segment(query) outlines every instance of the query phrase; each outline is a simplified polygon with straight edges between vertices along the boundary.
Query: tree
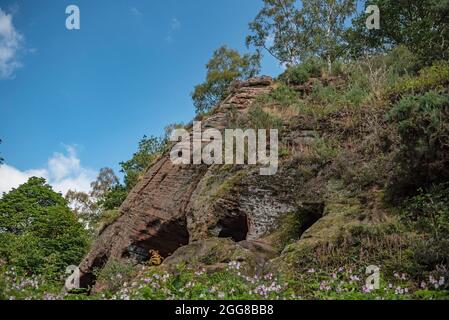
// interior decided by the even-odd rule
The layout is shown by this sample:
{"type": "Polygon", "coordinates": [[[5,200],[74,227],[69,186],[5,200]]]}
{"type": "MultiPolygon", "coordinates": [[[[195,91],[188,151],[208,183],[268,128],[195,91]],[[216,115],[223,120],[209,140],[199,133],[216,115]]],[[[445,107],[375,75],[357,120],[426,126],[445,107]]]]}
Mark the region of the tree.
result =
{"type": "Polygon", "coordinates": [[[136,152],[130,160],[120,163],[122,168],[121,172],[125,174],[124,178],[126,189],[129,192],[138,182],[148,168],[165,150],[166,143],[165,139],[152,136],[150,137],[144,136],[142,140],[139,143],[138,151],[136,152]]]}
{"type": "Polygon", "coordinates": [[[249,25],[252,34],[248,36],[246,40],[247,46],[254,46],[259,50],[264,49],[275,58],[281,62],[290,65],[297,65],[301,60],[306,58],[307,47],[312,45],[309,29],[305,28],[305,22],[297,0],[264,0],[264,6],[253,21],[249,25]]]}
{"type": "Polygon", "coordinates": [[[328,73],[332,74],[332,63],[343,54],[345,46],[344,37],[346,30],[345,23],[348,18],[354,13],[356,8],[354,0],[303,0],[303,8],[304,20],[308,27],[312,36],[311,41],[315,44],[310,48],[315,51],[314,54],[326,60],[328,67],[328,73]]]}
{"type": "Polygon", "coordinates": [[[205,82],[196,86],[192,94],[194,105],[197,113],[203,113],[208,111],[227,96],[229,85],[236,80],[243,80],[256,76],[260,69],[260,56],[257,54],[246,54],[242,56],[238,51],[231,49],[226,46],[222,46],[214,52],[212,57],[206,66],[207,73],[205,82]]]}
{"type": "Polygon", "coordinates": [[[102,168],[96,180],[91,183],[91,189],[90,196],[98,200],[103,200],[109,191],[114,187],[119,184],[119,180],[112,168],[102,168]]]}
{"type": "Polygon", "coordinates": [[[69,265],[78,264],[87,249],[88,239],[86,232],[74,213],[68,208],[66,200],[59,194],[53,191],[51,187],[46,183],[45,179],[33,177],[24,184],[4,195],[0,200],[0,255],[6,260],[7,264],[27,274],[40,274],[53,275],[64,270],[69,265]]]}
{"type": "Polygon", "coordinates": [[[442,60],[449,59],[449,21],[447,18],[449,14],[449,0],[423,0],[419,1],[411,0],[372,0],[368,3],[379,7],[381,15],[381,25],[379,30],[367,30],[365,23],[368,15],[363,12],[358,15],[353,21],[353,25],[348,31],[346,36],[352,56],[356,58],[363,55],[388,51],[399,45],[403,45],[420,58],[423,64],[429,65],[436,60],[442,60]]]}
{"type": "Polygon", "coordinates": [[[110,210],[109,206],[113,203],[119,207],[121,204],[120,200],[124,198],[121,194],[119,199],[113,199],[117,194],[118,189],[122,188],[117,177],[112,168],[102,168],[96,180],[91,183],[91,190],[89,193],[70,190],[67,193],[65,197],[72,209],[83,223],[86,229],[91,229],[94,225],[104,210],[110,210]],[[108,208],[105,208],[105,202],[108,202],[108,208]]]}
{"type": "Polygon", "coordinates": [[[69,204],[70,207],[87,230],[90,230],[101,213],[101,207],[98,202],[94,198],[90,197],[89,193],[84,192],[80,192],[72,190],[69,190],[66,195],[65,198],[69,204]]]}
{"type": "Polygon", "coordinates": [[[117,184],[109,190],[109,191],[104,198],[101,203],[103,210],[113,210],[119,208],[126,199],[128,194],[128,192],[125,186],[121,184],[117,184]]]}
{"type": "Polygon", "coordinates": [[[295,65],[312,57],[319,57],[325,59],[328,64],[329,74],[332,70],[332,62],[342,54],[344,45],[343,36],[346,30],[345,22],[355,10],[355,0],[264,0],[264,6],[255,19],[249,26],[252,34],[248,36],[246,41],[248,46],[254,46],[260,50],[265,49],[283,64],[295,65]]]}

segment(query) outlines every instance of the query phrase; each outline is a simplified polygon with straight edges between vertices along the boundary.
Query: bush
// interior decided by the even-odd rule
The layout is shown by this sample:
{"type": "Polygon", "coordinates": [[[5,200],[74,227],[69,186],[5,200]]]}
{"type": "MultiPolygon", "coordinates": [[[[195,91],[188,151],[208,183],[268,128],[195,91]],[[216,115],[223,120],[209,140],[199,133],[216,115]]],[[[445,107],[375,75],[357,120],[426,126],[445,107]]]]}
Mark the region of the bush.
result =
{"type": "Polygon", "coordinates": [[[298,93],[284,84],[281,84],[281,85],[273,89],[271,93],[268,95],[268,99],[270,102],[274,102],[278,104],[282,107],[289,107],[293,105],[298,102],[298,93]]]}
{"type": "Polygon", "coordinates": [[[129,261],[122,261],[110,259],[101,271],[95,271],[97,286],[101,287],[104,294],[109,297],[118,291],[122,288],[124,284],[132,280],[135,275],[135,266],[129,261]]]}
{"type": "Polygon", "coordinates": [[[416,196],[407,201],[405,211],[403,216],[407,221],[411,221],[416,227],[420,231],[428,233],[434,238],[438,240],[444,239],[449,239],[449,183],[443,184],[431,187],[427,192],[420,190],[420,193],[416,196]]]}
{"type": "Polygon", "coordinates": [[[283,123],[282,119],[270,114],[262,109],[262,107],[256,105],[251,107],[248,113],[250,123],[253,129],[278,129],[278,130],[282,129],[283,123]]]}
{"type": "Polygon", "coordinates": [[[310,59],[296,66],[289,67],[279,78],[280,80],[288,85],[300,85],[306,83],[311,77],[316,78],[321,77],[322,73],[323,62],[317,59],[310,59]]]}
{"type": "Polygon", "coordinates": [[[399,76],[402,76],[416,73],[419,63],[418,59],[414,53],[404,46],[397,46],[383,58],[388,69],[391,72],[399,76]]]}
{"type": "Polygon", "coordinates": [[[128,191],[124,185],[118,184],[110,189],[106,194],[103,201],[101,201],[101,204],[104,210],[113,210],[120,207],[125,200],[126,200],[128,193],[128,191]]]}
{"type": "Polygon", "coordinates": [[[335,103],[337,99],[338,94],[335,88],[331,86],[324,86],[321,82],[317,81],[316,81],[312,87],[312,91],[310,96],[315,103],[326,104],[335,103]]]}
{"type": "Polygon", "coordinates": [[[418,93],[421,93],[431,89],[437,89],[449,83],[449,62],[435,62],[431,67],[427,67],[421,70],[417,77],[407,78],[401,81],[394,86],[390,91],[391,94],[418,93]]]}
{"type": "Polygon", "coordinates": [[[344,98],[346,102],[355,107],[360,107],[365,100],[367,98],[368,94],[364,89],[357,85],[352,85],[345,94],[344,98]]]}
{"type": "Polygon", "coordinates": [[[395,158],[396,166],[396,171],[390,182],[388,196],[389,200],[396,200],[415,194],[418,188],[443,181],[449,178],[449,94],[432,91],[422,95],[405,97],[397,103],[387,116],[388,120],[395,124],[400,138],[400,150],[395,158]]]}

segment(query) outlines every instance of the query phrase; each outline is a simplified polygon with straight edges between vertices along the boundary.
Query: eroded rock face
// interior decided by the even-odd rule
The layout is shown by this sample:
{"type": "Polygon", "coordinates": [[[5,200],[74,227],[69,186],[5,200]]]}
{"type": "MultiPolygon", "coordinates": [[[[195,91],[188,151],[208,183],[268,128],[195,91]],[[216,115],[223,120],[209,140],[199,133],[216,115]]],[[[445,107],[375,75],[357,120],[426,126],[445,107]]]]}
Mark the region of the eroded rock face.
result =
{"type": "MultiPolygon", "coordinates": [[[[80,266],[81,274],[81,286],[86,287],[91,285],[95,282],[94,269],[101,268],[111,259],[131,258],[139,262],[147,261],[150,249],[157,250],[162,256],[167,257],[174,253],[177,249],[199,239],[205,239],[214,235],[224,238],[231,238],[237,241],[245,240],[251,234],[250,238],[256,239],[266,222],[259,221],[257,212],[264,213],[268,208],[283,211],[290,209],[290,204],[284,205],[281,200],[269,201],[271,191],[266,189],[254,192],[246,187],[240,191],[231,191],[233,184],[227,187],[229,192],[219,194],[220,184],[213,199],[207,199],[200,205],[200,199],[209,192],[207,181],[216,169],[203,165],[173,165],[168,153],[147,171],[144,177],[132,191],[120,209],[121,216],[112,224],[105,228],[80,266]],[[246,205],[241,207],[240,202],[247,198],[246,205]]],[[[233,85],[230,96],[218,107],[212,116],[202,122],[203,130],[214,128],[222,130],[228,127],[230,111],[245,113],[257,96],[271,90],[272,78],[264,77],[242,82],[238,82],[233,85]]]]}

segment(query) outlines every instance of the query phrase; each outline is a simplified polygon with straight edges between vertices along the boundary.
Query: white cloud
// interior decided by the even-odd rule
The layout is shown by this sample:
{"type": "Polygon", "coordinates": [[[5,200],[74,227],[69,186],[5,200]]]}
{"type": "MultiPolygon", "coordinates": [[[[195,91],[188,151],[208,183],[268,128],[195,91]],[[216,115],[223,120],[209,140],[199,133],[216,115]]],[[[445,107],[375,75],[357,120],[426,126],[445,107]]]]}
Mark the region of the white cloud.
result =
{"type": "Polygon", "coordinates": [[[65,195],[68,190],[74,190],[86,192],[90,190],[90,183],[97,177],[97,172],[89,168],[83,167],[74,147],[67,146],[65,154],[55,152],[48,162],[47,166],[43,168],[24,171],[21,171],[7,164],[0,166],[0,196],[3,192],[7,192],[16,187],[24,183],[33,176],[45,178],[55,191],[59,192],[65,195]]]}
{"type": "Polygon", "coordinates": [[[174,36],[175,32],[179,30],[181,27],[181,22],[175,17],[171,20],[170,24],[170,28],[165,39],[166,41],[166,42],[170,43],[174,41],[174,36]]]}
{"type": "Polygon", "coordinates": [[[137,8],[135,7],[131,7],[130,10],[133,15],[138,16],[142,16],[142,12],[137,8]]]}
{"type": "Polygon", "coordinates": [[[23,41],[23,37],[15,28],[12,22],[13,14],[8,14],[0,8],[0,79],[7,79],[13,76],[16,69],[22,66],[18,59],[18,55],[22,47],[23,41]]]}
{"type": "Polygon", "coordinates": [[[173,19],[172,17],[171,26],[171,30],[174,31],[180,29],[181,25],[180,21],[175,17],[173,19]]]}

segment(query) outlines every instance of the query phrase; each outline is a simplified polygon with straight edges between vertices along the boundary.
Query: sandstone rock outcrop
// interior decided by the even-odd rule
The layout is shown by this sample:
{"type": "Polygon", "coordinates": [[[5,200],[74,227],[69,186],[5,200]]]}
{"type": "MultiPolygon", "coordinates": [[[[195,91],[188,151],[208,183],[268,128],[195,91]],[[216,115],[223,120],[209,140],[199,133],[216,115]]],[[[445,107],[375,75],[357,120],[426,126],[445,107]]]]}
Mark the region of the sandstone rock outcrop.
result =
{"type": "MultiPolygon", "coordinates": [[[[273,226],[273,222],[277,215],[294,209],[296,200],[292,198],[291,184],[286,184],[284,179],[295,179],[289,174],[279,175],[274,178],[258,176],[258,170],[235,167],[229,168],[201,165],[175,165],[171,162],[169,154],[165,154],[147,172],[144,177],[132,191],[120,209],[120,217],[112,224],[105,228],[80,266],[81,274],[81,284],[84,288],[95,283],[94,269],[100,269],[111,259],[131,258],[139,262],[144,262],[149,258],[148,254],[151,249],[159,251],[162,256],[169,257],[179,248],[198,240],[203,240],[211,237],[230,238],[238,242],[248,239],[257,240],[273,226]]],[[[272,79],[267,76],[243,82],[237,82],[232,86],[229,97],[223,101],[209,117],[202,122],[203,129],[212,128],[222,130],[228,127],[230,114],[235,112],[245,114],[258,95],[272,91],[272,79]]]]}

